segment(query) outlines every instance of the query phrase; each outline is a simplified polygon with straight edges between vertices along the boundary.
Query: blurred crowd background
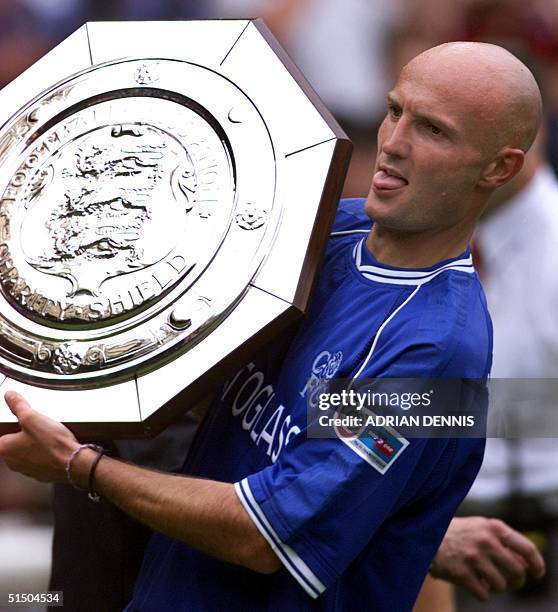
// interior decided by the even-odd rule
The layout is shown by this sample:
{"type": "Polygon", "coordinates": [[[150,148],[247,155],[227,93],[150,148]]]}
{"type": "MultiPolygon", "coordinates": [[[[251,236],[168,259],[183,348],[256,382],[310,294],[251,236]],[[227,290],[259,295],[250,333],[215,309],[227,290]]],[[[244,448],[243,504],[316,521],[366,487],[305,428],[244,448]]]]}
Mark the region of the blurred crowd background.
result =
{"type": "MultiPolygon", "coordinates": [[[[0,0],[0,87],[5,85],[85,22],[91,20],[119,20],[262,17],[288,51],[356,145],[344,192],[345,196],[365,196],[369,188],[375,155],[376,130],[385,113],[385,95],[402,66],[419,52],[442,42],[456,40],[488,41],[505,46],[529,65],[540,84],[545,104],[545,125],[540,138],[537,164],[558,172],[558,0],[341,0],[0,0]]],[[[0,592],[21,584],[25,589],[44,588],[47,580],[50,549],[49,488],[12,474],[0,462],[0,592]]],[[[499,596],[478,608],[466,594],[459,593],[459,610],[558,609],[548,586],[529,586],[528,594],[499,596]]],[[[558,475],[552,489],[558,493],[558,475]]],[[[558,473],[558,461],[550,467],[558,473]]],[[[532,377],[550,376],[535,372],[532,377]]]]}
{"type": "Polygon", "coordinates": [[[556,126],[558,121],[558,80],[554,77],[558,63],[558,0],[451,0],[264,0],[0,0],[0,87],[7,83],[87,20],[174,19],[261,16],[290,53],[326,104],[345,128],[357,146],[346,188],[346,195],[362,195],[368,190],[370,161],[374,156],[375,131],[383,115],[386,90],[407,60],[422,50],[442,42],[453,40],[491,41],[504,45],[526,61],[535,73],[544,91],[547,120],[550,127],[547,143],[549,159],[558,168],[558,147],[556,126]]]}

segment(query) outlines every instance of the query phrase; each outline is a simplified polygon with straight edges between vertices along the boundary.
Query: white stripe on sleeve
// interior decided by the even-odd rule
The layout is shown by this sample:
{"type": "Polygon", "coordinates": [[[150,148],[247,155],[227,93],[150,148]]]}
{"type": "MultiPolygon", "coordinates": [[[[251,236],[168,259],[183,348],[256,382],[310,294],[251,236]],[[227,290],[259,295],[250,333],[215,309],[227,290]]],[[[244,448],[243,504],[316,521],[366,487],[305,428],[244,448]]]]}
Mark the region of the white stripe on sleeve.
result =
{"type": "Polygon", "coordinates": [[[242,504],[260,532],[283,564],[304,589],[312,598],[316,598],[325,591],[326,587],[313,572],[300,556],[289,546],[283,543],[267,519],[253,496],[247,478],[234,484],[235,490],[242,504]]]}

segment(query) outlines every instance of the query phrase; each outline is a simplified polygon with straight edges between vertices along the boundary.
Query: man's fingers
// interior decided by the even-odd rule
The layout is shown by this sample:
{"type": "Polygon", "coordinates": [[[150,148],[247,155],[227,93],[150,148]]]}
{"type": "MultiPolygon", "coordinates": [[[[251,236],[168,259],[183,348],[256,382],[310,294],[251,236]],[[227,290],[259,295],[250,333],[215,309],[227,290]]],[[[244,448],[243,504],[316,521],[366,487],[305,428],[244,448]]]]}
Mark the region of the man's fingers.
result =
{"type": "Polygon", "coordinates": [[[533,542],[520,533],[510,528],[506,532],[501,538],[502,544],[516,553],[526,562],[528,572],[538,579],[544,576],[546,569],[544,559],[533,542]]]}
{"type": "Polygon", "coordinates": [[[520,589],[525,585],[527,577],[527,572],[526,569],[521,576],[512,577],[508,577],[508,588],[511,590],[516,590],[520,589]]]}
{"type": "Polygon", "coordinates": [[[486,582],[479,577],[470,572],[466,578],[461,581],[461,585],[466,589],[476,598],[481,601],[488,601],[490,596],[490,590],[486,582]]]}
{"type": "Polygon", "coordinates": [[[32,409],[28,402],[18,393],[14,391],[7,391],[4,396],[6,402],[9,408],[16,417],[21,425],[22,418],[24,418],[32,409]]]}
{"type": "Polygon", "coordinates": [[[506,576],[507,582],[507,588],[518,588],[522,586],[526,577],[527,565],[521,556],[519,556],[510,549],[502,545],[497,539],[493,544],[490,554],[492,561],[499,569],[502,575],[506,576]]]}
{"type": "Polygon", "coordinates": [[[505,591],[507,587],[507,583],[506,576],[487,558],[481,556],[475,565],[474,569],[483,584],[486,584],[490,591],[499,592],[505,591]]]}
{"type": "Polygon", "coordinates": [[[8,391],[4,397],[9,408],[18,420],[22,430],[32,431],[36,434],[46,428],[54,426],[61,426],[58,422],[35,410],[31,406],[23,396],[16,392],[12,391],[8,391]]]}

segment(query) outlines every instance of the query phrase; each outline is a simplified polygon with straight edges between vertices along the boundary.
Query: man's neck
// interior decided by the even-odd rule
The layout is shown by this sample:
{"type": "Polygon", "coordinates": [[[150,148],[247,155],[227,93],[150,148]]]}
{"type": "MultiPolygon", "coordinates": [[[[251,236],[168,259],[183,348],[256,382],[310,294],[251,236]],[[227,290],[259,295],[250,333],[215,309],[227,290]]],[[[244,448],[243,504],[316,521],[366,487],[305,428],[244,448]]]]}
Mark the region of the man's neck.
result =
{"type": "Polygon", "coordinates": [[[465,251],[472,232],[455,231],[455,228],[441,232],[419,232],[415,233],[394,231],[374,224],[366,240],[366,246],[378,262],[383,264],[401,268],[426,268],[431,267],[441,261],[457,257],[465,251]]]}

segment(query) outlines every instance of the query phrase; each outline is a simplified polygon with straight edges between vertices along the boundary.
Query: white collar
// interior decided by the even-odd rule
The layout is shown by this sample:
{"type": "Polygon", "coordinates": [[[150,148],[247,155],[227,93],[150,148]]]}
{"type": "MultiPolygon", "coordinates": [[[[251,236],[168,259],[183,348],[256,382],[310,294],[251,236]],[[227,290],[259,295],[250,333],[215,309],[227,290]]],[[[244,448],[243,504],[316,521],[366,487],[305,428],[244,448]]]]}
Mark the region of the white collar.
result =
{"type": "Polygon", "coordinates": [[[425,284],[440,274],[449,270],[455,270],[471,274],[475,272],[471,256],[468,251],[456,259],[443,261],[430,268],[418,269],[402,269],[385,266],[377,262],[373,265],[366,262],[374,258],[367,249],[364,238],[355,245],[353,252],[353,259],[356,267],[365,279],[383,283],[416,286],[425,284]]]}

